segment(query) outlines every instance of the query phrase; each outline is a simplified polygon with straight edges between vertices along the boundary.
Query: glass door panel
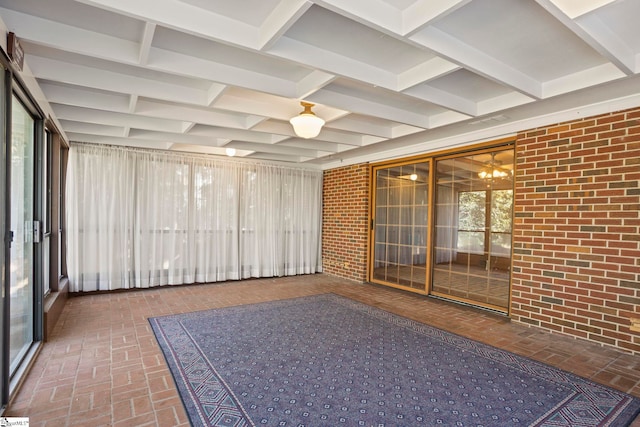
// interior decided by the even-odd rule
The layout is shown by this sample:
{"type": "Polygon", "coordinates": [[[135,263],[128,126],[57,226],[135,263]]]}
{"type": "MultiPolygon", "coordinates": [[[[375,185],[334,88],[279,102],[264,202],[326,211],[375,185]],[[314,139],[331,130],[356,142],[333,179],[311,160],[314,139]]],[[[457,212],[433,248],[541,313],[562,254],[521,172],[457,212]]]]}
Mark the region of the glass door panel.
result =
{"type": "Polygon", "coordinates": [[[429,186],[429,162],[379,169],[375,171],[374,222],[372,268],[371,279],[375,282],[396,285],[422,291],[426,290],[426,277],[429,186]]]}
{"type": "Polygon", "coordinates": [[[10,329],[9,352],[10,374],[14,373],[33,341],[34,322],[33,259],[34,181],[34,119],[14,95],[12,103],[12,121],[10,191],[10,224],[12,235],[12,241],[10,251],[10,329]]]}
{"type": "Polygon", "coordinates": [[[509,297],[513,187],[513,149],[481,153],[440,160],[436,164],[434,245],[432,275],[432,293],[438,295],[503,311],[508,311],[509,297]]]}

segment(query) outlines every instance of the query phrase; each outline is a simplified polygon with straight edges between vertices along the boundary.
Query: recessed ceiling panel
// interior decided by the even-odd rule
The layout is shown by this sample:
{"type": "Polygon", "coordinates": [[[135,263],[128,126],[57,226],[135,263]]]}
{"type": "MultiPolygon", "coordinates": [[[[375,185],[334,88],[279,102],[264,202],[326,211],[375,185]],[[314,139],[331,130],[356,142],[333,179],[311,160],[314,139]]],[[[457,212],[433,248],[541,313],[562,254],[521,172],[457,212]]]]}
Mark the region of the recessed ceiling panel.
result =
{"type": "Polygon", "coordinates": [[[143,33],[144,27],[143,21],[118,14],[102,9],[95,8],[73,0],[0,0],[0,6],[49,20],[131,41],[139,41],[143,33]]]}
{"type": "Polygon", "coordinates": [[[478,102],[506,94],[512,92],[510,88],[478,75],[465,69],[461,69],[429,82],[425,86],[433,87],[474,102],[478,102]]]}
{"type": "Polygon", "coordinates": [[[122,137],[124,134],[124,128],[121,126],[114,126],[67,120],[61,120],[60,123],[70,132],[101,135],[105,136],[122,137]]]}
{"type": "Polygon", "coordinates": [[[312,6],[287,32],[285,36],[321,49],[329,51],[392,73],[400,73],[419,65],[433,58],[433,54],[425,51],[349,19],[317,6],[312,6]]]}
{"type": "Polygon", "coordinates": [[[388,4],[391,6],[400,10],[404,10],[408,8],[414,4],[422,0],[383,0],[383,2],[388,4]]]}
{"type": "Polygon", "coordinates": [[[131,100],[131,95],[93,88],[84,87],[41,79],[39,82],[43,92],[49,101],[61,104],[72,105],[90,108],[103,109],[111,111],[128,111],[131,100]]]}
{"type": "MultiPolygon", "coordinates": [[[[639,23],[640,17],[640,2],[636,0],[620,0],[609,4],[605,7],[598,9],[595,13],[597,17],[611,32],[617,36],[618,40],[624,43],[636,54],[640,53],[640,27],[639,23]]],[[[582,21],[579,17],[578,22],[582,21]]],[[[589,18],[588,14],[585,18],[589,18]]]]}
{"type": "Polygon", "coordinates": [[[260,27],[266,18],[272,13],[274,8],[279,4],[281,0],[244,0],[240,1],[218,0],[178,0],[181,2],[195,6],[226,17],[235,20],[246,23],[255,27],[260,27]]]}
{"type": "Polygon", "coordinates": [[[378,104],[392,107],[412,113],[418,113],[426,116],[440,113],[446,110],[433,104],[420,100],[416,98],[355,81],[346,79],[339,79],[324,88],[327,90],[378,104]]]}
{"type": "Polygon", "coordinates": [[[475,0],[435,23],[435,27],[449,34],[461,42],[541,82],[552,80],[606,63],[606,60],[576,35],[533,1],[493,0],[475,0]]]}
{"type": "Polygon", "coordinates": [[[163,27],[158,27],[155,32],[153,43],[154,47],[192,56],[214,62],[236,67],[254,72],[277,77],[292,81],[298,81],[310,73],[311,69],[260,53],[234,47],[163,27]]]}
{"type": "MultiPolygon", "coordinates": [[[[205,90],[211,86],[210,82],[199,79],[176,75],[133,65],[128,65],[107,60],[54,49],[39,45],[33,45],[28,42],[23,43],[27,56],[35,56],[52,60],[61,63],[70,64],[97,70],[103,71],[165,83],[183,86],[190,88],[205,90]]],[[[86,73],[90,73],[89,69],[86,73]]]]}

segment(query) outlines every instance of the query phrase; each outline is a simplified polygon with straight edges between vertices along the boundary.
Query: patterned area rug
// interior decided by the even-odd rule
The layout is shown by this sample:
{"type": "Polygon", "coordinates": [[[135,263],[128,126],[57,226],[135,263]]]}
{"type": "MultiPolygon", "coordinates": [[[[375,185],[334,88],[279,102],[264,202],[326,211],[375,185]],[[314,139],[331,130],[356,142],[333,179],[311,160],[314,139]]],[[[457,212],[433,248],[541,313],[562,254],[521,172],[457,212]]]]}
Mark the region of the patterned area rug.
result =
{"type": "Polygon", "coordinates": [[[332,294],[322,295],[154,318],[150,322],[166,358],[193,426],[421,426],[627,426],[640,410],[640,399],[540,363],[332,294]]]}

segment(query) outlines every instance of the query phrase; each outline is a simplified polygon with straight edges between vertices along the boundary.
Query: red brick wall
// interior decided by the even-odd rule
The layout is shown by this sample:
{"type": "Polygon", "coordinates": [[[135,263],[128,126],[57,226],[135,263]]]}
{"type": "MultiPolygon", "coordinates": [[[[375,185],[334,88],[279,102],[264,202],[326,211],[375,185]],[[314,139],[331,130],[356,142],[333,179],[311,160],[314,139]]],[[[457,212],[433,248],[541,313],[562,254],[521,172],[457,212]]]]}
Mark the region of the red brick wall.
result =
{"type": "Polygon", "coordinates": [[[630,318],[640,316],[640,108],[523,132],[518,135],[516,146],[517,166],[515,196],[514,249],[512,284],[512,318],[521,322],[640,353],[640,333],[630,331],[630,318]]]}
{"type": "Polygon", "coordinates": [[[367,164],[362,164],[324,171],[323,192],[323,235],[322,239],[323,255],[323,272],[330,274],[362,282],[366,281],[368,224],[369,188],[369,168],[367,164]]]}
{"type": "MultiPolygon", "coordinates": [[[[516,321],[640,353],[640,333],[630,331],[630,317],[640,318],[640,108],[522,132],[517,137],[516,150],[517,164],[515,198],[514,245],[511,316],[516,321]]],[[[369,165],[356,165],[324,171],[323,244],[323,266],[326,273],[363,282],[366,278],[369,187],[369,165]]]]}

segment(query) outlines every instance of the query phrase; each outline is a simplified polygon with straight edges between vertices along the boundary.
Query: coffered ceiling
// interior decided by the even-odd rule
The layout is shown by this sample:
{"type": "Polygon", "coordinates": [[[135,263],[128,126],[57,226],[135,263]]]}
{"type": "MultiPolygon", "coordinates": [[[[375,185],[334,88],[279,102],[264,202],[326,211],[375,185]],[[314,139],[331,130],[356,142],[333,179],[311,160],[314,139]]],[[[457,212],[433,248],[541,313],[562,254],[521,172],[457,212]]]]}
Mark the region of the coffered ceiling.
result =
{"type": "Polygon", "coordinates": [[[640,1],[631,0],[221,0],[0,0],[0,18],[20,39],[25,52],[25,78],[37,83],[40,93],[68,140],[222,154],[228,146],[236,149],[239,157],[291,162],[326,168],[352,163],[408,155],[500,137],[535,126],[640,105],[640,1]],[[297,138],[287,120],[301,112],[300,100],[316,104],[313,111],[327,122],[321,133],[314,140],[297,138]]]}

